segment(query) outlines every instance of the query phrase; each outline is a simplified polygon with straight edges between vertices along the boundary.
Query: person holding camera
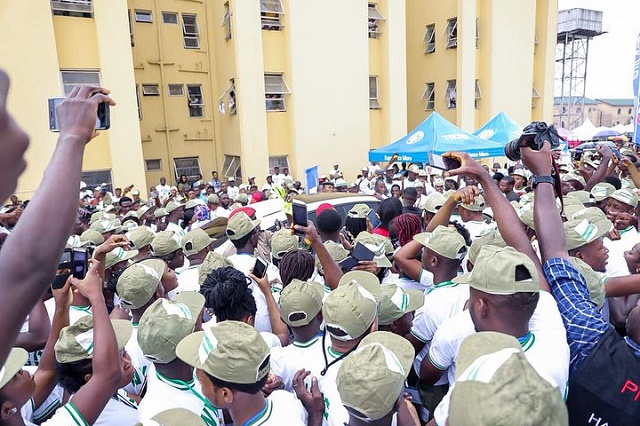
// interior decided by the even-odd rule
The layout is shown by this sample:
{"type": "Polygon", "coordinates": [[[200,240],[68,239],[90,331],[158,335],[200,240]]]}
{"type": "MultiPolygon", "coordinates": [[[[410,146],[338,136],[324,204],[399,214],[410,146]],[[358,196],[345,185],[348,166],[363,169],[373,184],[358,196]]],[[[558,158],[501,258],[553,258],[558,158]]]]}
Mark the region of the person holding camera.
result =
{"type": "MultiPolygon", "coordinates": [[[[12,296],[0,298],[0,362],[4,362],[27,315],[50,283],[55,273],[61,252],[73,226],[77,213],[83,153],[86,145],[94,138],[98,106],[103,103],[113,106],[115,102],[108,96],[109,90],[94,86],[76,86],[56,110],[60,127],[60,135],[42,182],[12,233],[3,245],[3,249],[0,255],[0,293],[12,296]],[[50,209],[51,196],[56,193],[56,209],[50,209]],[[47,211],[47,220],[42,220],[42,211],[47,211]]],[[[0,140],[3,146],[3,154],[0,158],[0,200],[6,200],[15,190],[18,178],[26,167],[24,154],[29,144],[29,137],[19,126],[9,112],[7,106],[9,79],[5,72],[0,71],[0,140]]]]}

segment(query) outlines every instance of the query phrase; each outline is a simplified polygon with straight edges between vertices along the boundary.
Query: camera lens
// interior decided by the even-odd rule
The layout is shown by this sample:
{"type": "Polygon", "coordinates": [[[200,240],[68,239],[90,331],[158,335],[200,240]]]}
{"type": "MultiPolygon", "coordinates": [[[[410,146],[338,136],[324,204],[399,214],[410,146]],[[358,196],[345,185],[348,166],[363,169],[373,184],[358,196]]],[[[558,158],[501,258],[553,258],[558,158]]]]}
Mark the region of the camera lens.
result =
{"type": "Polygon", "coordinates": [[[505,155],[508,159],[512,161],[516,161],[520,160],[521,156],[520,152],[519,139],[515,139],[506,144],[504,149],[505,155]]]}

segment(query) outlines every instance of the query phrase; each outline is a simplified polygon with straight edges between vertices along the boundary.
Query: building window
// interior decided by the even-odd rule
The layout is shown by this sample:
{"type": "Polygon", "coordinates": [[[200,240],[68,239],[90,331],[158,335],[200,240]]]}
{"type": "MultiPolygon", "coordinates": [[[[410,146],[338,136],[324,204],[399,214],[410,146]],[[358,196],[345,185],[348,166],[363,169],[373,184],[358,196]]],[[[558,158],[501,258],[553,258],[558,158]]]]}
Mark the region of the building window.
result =
{"type": "Polygon", "coordinates": [[[474,105],[475,109],[478,109],[479,107],[480,101],[482,97],[481,94],[481,92],[479,84],[479,80],[475,80],[475,92],[474,105]]]}
{"type": "Polygon", "coordinates": [[[479,18],[476,18],[475,35],[475,41],[476,47],[478,50],[479,46],[479,37],[480,33],[479,30],[479,18]]]}
{"type": "Polygon", "coordinates": [[[632,108],[629,108],[628,110],[628,114],[631,115],[632,113],[632,108]]]}
{"type": "Polygon", "coordinates": [[[141,120],[143,119],[141,106],[140,98],[139,85],[137,84],[135,85],[136,97],[137,105],[139,120],[141,120]]]}
{"type": "Polygon", "coordinates": [[[152,16],[152,12],[149,10],[135,10],[135,20],[136,22],[147,23],[152,23],[153,21],[152,16]]]}
{"type": "Polygon", "coordinates": [[[201,85],[187,85],[188,94],[188,98],[189,116],[192,118],[204,117],[204,103],[201,85]]]}
{"type": "Polygon", "coordinates": [[[447,80],[447,85],[445,93],[445,99],[447,102],[447,109],[455,109],[456,107],[457,94],[456,87],[456,80],[447,80]]]}
{"type": "Polygon", "coordinates": [[[84,17],[89,18],[93,16],[92,0],[51,0],[51,7],[53,15],[64,16],[84,17]]]}
{"type": "Polygon", "coordinates": [[[275,167],[278,167],[281,171],[285,168],[289,168],[288,156],[284,155],[285,156],[270,156],[269,159],[269,173],[274,173],[275,167]]]}
{"type": "Polygon", "coordinates": [[[142,92],[143,96],[158,96],[160,95],[159,86],[158,84],[142,84],[142,92]]]}
{"type": "Polygon", "coordinates": [[[222,170],[223,170],[223,175],[225,178],[234,177],[237,181],[241,181],[242,177],[241,166],[241,160],[239,156],[235,156],[225,155],[225,158],[222,170]]]}
{"type": "Polygon", "coordinates": [[[71,91],[76,85],[80,85],[101,86],[100,79],[100,75],[99,71],[61,70],[64,94],[69,95],[71,91]]]}
{"type": "Polygon", "coordinates": [[[225,2],[227,3],[224,3],[224,12],[222,26],[224,28],[225,40],[230,40],[232,37],[231,20],[231,16],[232,16],[230,7],[229,2],[225,2]]]}
{"type": "Polygon", "coordinates": [[[379,27],[380,21],[384,21],[385,19],[382,14],[378,10],[376,4],[372,3],[368,3],[368,37],[373,39],[377,39],[381,33],[379,27]]]}
{"type": "Polygon", "coordinates": [[[180,176],[184,174],[191,183],[196,180],[199,174],[201,174],[201,170],[199,161],[199,157],[185,157],[181,158],[173,158],[175,173],[176,182],[178,181],[180,176]]]}
{"type": "Polygon", "coordinates": [[[435,109],[435,83],[431,82],[426,84],[425,90],[423,93],[422,97],[425,101],[425,110],[429,111],[435,109]]]}
{"type": "Polygon", "coordinates": [[[425,53],[427,54],[432,53],[436,51],[435,34],[435,24],[430,24],[426,26],[426,30],[424,38],[425,44],[425,53]]]}
{"type": "Polygon", "coordinates": [[[621,108],[618,108],[617,111],[617,115],[620,115],[621,113],[621,108]]]}
{"type": "Polygon", "coordinates": [[[109,191],[112,191],[112,177],[110,168],[105,170],[83,171],[82,174],[81,180],[87,184],[87,188],[94,188],[105,183],[109,191]]]}
{"type": "Polygon", "coordinates": [[[178,14],[174,12],[164,12],[163,10],[162,15],[163,19],[163,23],[168,24],[177,24],[178,22],[178,14]]]}
{"type": "Polygon", "coordinates": [[[184,96],[184,85],[180,84],[169,84],[168,87],[168,92],[169,96],[184,96]]]}
{"type": "Polygon", "coordinates": [[[191,48],[195,49],[199,48],[199,30],[197,22],[197,15],[193,14],[182,14],[183,34],[183,40],[185,48],[191,48]]]}
{"type": "Polygon", "coordinates": [[[237,114],[236,98],[235,87],[235,79],[231,79],[231,84],[227,91],[229,98],[228,107],[229,105],[229,112],[232,116],[233,115],[237,114]]]}
{"type": "Polygon", "coordinates": [[[281,17],[284,13],[282,5],[281,0],[260,0],[261,16],[261,26],[262,30],[273,30],[278,31],[282,30],[282,24],[281,17]]]}
{"type": "Polygon", "coordinates": [[[378,76],[369,76],[369,95],[370,109],[379,109],[382,107],[378,101],[378,76]]]}
{"type": "Polygon", "coordinates": [[[161,159],[149,159],[145,160],[145,165],[146,171],[157,171],[162,170],[162,166],[161,159]]]}
{"type": "Polygon", "coordinates": [[[446,47],[449,48],[453,48],[457,47],[457,18],[452,18],[447,21],[446,33],[445,34],[447,38],[447,42],[446,47]]]}
{"type": "Polygon", "coordinates": [[[135,45],[133,29],[132,21],[131,16],[131,11],[129,8],[128,13],[128,21],[130,33],[130,42],[132,47],[136,46],[135,45]]]}
{"type": "Polygon", "coordinates": [[[579,114],[583,113],[582,112],[582,109],[579,107],[576,108],[576,113],[579,114]]]}
{"type": "MultiPolygon", "coordinates": [[[[536,104],[535,100],[540,98],[540,95],[535,86],[532,86],[532,108],[536,108],[536,104]]],[[[566,112],[566,107],[563,107],[562,109],[562,113],[565,114],[566,112]]]]}
{"type": "Polygon", "coordinates": [[[290,91],[283,77],[283,73],[264,74],[265,85],[266,111],[286,111],[285,105],[284,96],[290,94],[290,91]]]}

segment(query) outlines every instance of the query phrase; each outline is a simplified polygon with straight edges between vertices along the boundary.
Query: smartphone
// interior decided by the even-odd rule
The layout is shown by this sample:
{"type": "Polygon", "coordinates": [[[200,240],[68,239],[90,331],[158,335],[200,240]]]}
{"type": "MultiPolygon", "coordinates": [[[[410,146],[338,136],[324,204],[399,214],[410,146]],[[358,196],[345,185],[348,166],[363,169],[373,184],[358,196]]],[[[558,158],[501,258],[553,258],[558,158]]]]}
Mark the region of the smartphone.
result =
{"type": "Polygon", "coordinates": [[[59,289],[63,288],[68,278],[71,274],[72,273],[64,273],[62,274],[56,275],[55,279],[54,280],[51,285],[52,289],[59,289]]]}
{"type": "MultiPolygon", "coordinates": [[[[293,200],[292,205],[292,210],[293,224],[296,225],[307,226],[308,220],[307,209],[307,205],[303,202],[297,200],[293,200]]],[[[296,235],[300,236],[304,236],[304,233],[298,231],[294,231],[296,235]]]]}
{"type": "Polygon", "coordinates": [[[61,255],[58,266],[57,270],[72,269],[72,258],[73,250],[71,249],[64,249],[63,253],[61,255]]]}
{"type": "Polygon", "coordinates": [[[454,158],[442,156],[440,155],[431,153],[429,156],[429,162],[432,166],[445,171],[456,169],[460,167],[461,165],[460,161],[454,158]]]}
{"type": "Polygon", "coordinates": [[[369,249],[364,245],[360,243],[357,243],[352,252],[352,256],[359,261],[371,261],[375,257],[375,253],[369,249]]]}
{"type": "Polygon", "coordinates": [[[83,249],[73,249],[72,258],[72,273],[74,278],[81,279],[85,278],[88,266],[88,252],[83,249]]]}
{"type": "Polygon", "coordinates": [[[378,227],[379,226],[381,222],[374,209],[370,209],[366,217],[368,218],[371,224],[374,229],[378,227]]]}
{"type": "Polygon", "coordinates": [[[357,266],[359,261],[356,258],[352,256],[348,256],[340,262],[339,261],[339,265],[344,271],[349,271],[353,269],[353,267],[357,266]]]}
{"type": "Polygon", "coordinates": [[[622,159],[622,155],[618,149],[616,148],[611,148],[612,151],[619,161],[620,160],[622,159]]]}
{"type": "MultiPolygon", "coordinates": [[[[97,116],[95,127],[96,130],[106,130],[110,128],[110,114],[109,105],[103,102],[98,105],[97,116]]],[[[49,116],[49,127],[51,131],[56,132],[60,131],[56,108],[65,98],[63,97],[48,98],[49,116]]]]}
{"type": "Polygon", "coordinates": [[[254,265],[252,273],[258,278],[262,278],[266,275],[267,267],[268,266],[267,262],[260,258],[256,258],[256,261],[254,265]]]}

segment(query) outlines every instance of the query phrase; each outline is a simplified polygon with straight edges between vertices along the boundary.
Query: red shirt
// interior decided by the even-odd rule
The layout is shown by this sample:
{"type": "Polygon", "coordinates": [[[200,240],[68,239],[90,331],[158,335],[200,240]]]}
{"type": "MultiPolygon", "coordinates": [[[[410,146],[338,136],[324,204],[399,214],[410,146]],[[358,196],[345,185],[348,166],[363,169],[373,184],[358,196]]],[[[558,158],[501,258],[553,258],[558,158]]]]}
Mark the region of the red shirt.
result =
{"type": "Polygon", "coordinates": [[[375,234],[383,236],[389,238],[390,236],[389,230],[379,227],[374,229],[370,232],[373,234],[375,234]]]}

